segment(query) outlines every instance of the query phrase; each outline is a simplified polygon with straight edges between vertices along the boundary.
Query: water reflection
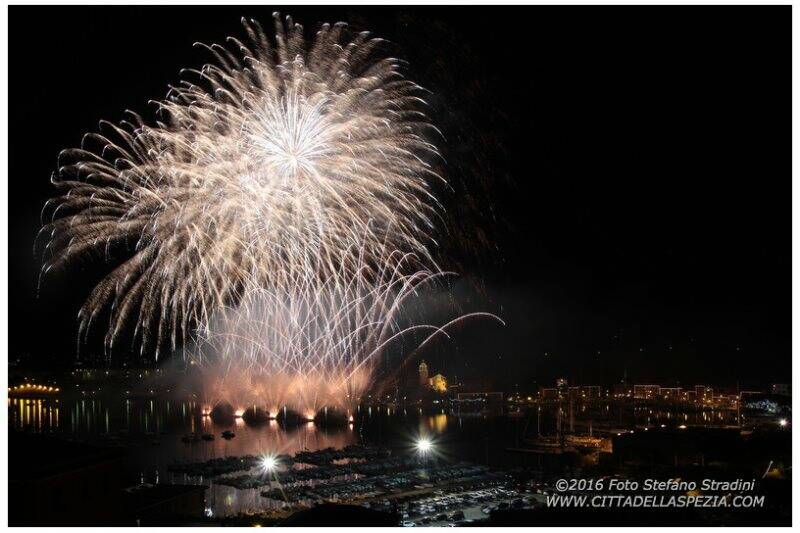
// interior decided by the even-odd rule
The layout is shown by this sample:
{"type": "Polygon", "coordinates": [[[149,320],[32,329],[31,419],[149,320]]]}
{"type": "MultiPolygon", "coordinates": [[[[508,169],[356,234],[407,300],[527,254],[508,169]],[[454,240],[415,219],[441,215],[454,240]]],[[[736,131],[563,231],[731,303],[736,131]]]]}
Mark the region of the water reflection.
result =
{"type": "Polygon", "coordinates": [[[208,417],[199,416],[194,402],[179,402],[163,400],[151,399],[145,401],[96,399],[63,400],[51,398],[8,398],[9,428],[14,431],[42,433],[56,433],[92,442],[99,442],[128,447],[147,445],[155,450],[144,455],[166,456],[175,460],[188,460],[197,458],[260,453],[269,450],[281,453],[293,453],[305,449],[311,450],[330,446],[339,447],[355,442],[357,435],[351,427],[320,428],[313,422],[286,428],[271,420],[262,424],[250,425],[240,418],[227,422],[218,422],[208,417]],[[184,444],[179,438],[189,433],[215,435],[213,440],[184,444]],[[220,435],[224,430],[232,430],[236,436],[230,440],[222,439],[220,435]],[[61,413],[65,408],[68,418],[66,426],[61,424],[61,413]]]}
{"type": "MultiPolygon", "coordinates": [[[[122,400],[96,398],[62,399],[50,398],[8,398],[9,427],[13,430],[45,433],[58,432],[86,438],[108,438],[116,436],[142,436],[177,435],[210,433],[217,434],[227,429],[234,431],[237,437],[226,445],[231,451],[249,449],[250,443],[283,433],[297,435],[301,446],[314,446],[314,438],[328,439],[333,433],[342,433],[345,439],[352,439],[353,427],[322,429],[313,422],[306,423],[299,427],[285,429],[274,420],[252,426],[239,417],[225,423],[220,423],[207,416],[201,416],[197,402],[155,399],[139,400],[128,399],[122,400]],[[62,427],[61,414],[66,411],[69,423],[62,427]]],[[[573,419],[576,431],[591,421],[597,428],[599,423],[614,424],[618,427],[637,424],[654,425],[662,424],[713,425],[737,424],[736,411],[715,410],[679,411],[641,406],[624,406],[603,404],[599,406],[582,406],[573,414],[553,406],[542,406],[524,416],[542,433],[554,432],[558,424],[573,419]]],[[[458,420],[454,428],[461,427],[465,418],[486,418],[478,413],[448,413],[444,410],[428,415],[419,409],[360,408],[361,415],[370,420],[389,418],[419,418],[420,430],[441,434],[453,429],[452,419],[458,420]]]]}
{"type": "Polygon", "coordinates": [[[40,433],[44,433],[53,431],[59,427],[60,417],[60,400],[50,398],[46,399],[40,398],[29,399],[21,398],[8,398],[9,425],[13,430],[30,431],[40,433]]]}
{"type": "Polygon", "coordinates": [[[430,432],[440,435],[446,433],[448,422],[448,418],[446,414],[442,413],[438,413],[421,419],[420,421],[421,429],[426,429],[430,432]]]}
{"type": "Polygon", "coordinates": [[[274,419],[251,425],[241,418],[220,422],[201,414],[201,405],[194,402],[155,398],[137,399],[48,397],[44,398],[8,398],[9,430],[42,433],[54,433],[82,440],[126,448],[133,481],[152,483],[204,483],[210,485],[207,494],[210,514],[225,515],[277,505],[275,501],[260,497],[260,489],[240,490],[216,484],[212,480],[192,478],[169,471],[169,466],[177,462],[198,462],[220,457],[270,453],[291,455],[303,450],[316,450],[329,447],[340,448],[361,440],[382,444],[410,445],[408,436],[423,432],[446,437],[448,449],[460,458],[483,461],[489,441],[499,447],[538,434],[553,434],[560,423],[565,428],[572,424],[577,432],[594,431],[637,424],[657,425],[662,424],[709,425],[736,423],[736,412],[708,410],[687,412],[643,406],[608,404],[582,406],[572,414],[567,407],[541,406],[514,417],[489,417],[481,413],[457,413],[440,410],[430,415],[415,407],[399,408],[361,407],[355,425],[329,426],[308,422],[286,427],[274,419]],[[190,433],[198,435],[213,435],[214,439],[183,442],[181,438],[190,433]],[[227,429],[236,434],[231,440],[222,438],[221,433],[227,429]],[[464,442],[465,448],[456,450],[464,442]]]}

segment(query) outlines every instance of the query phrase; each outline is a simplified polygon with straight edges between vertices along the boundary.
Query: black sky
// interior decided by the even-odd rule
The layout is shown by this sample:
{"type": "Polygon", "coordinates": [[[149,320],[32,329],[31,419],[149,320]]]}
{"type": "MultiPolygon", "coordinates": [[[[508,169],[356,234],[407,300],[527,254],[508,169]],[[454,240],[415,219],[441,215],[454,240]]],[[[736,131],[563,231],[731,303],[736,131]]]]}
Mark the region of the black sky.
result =
{"type": "MultiPolygon", "coordinates": [[[[445,133],[446,172],[457,189],[444,199],[453,214],[448,249],[466,280],[479,279],[484,288],[476,297],[473,283],[456,283],[454,291],[467,308],[495,310],[509,322],[505,329],[473,323],[454,344],[430,355],[432,366],[465,376],[489,376],[499,384],[547,383],[560,374],[582,382],[617,380],[625,370],[636,381],[754,385],[790,379],[791,359],[791,7],[566,7],[355,8],[297,7],[280,9],[304,24],[309,35],[323,22],[343,20],[391,40],[395,54],[409,61],[408,75],[432,91],[431,115],[445,133]]],[[[60,149],[74,146],[103,119],[120,120],[125,109],[148,111],[147,100],[162,98],[181,68],[198,66],[208,59],[192,42],[222,42],[226,35],[240,35],[239,18],[243,15],[268,23],[274,8],[152,7],[11,7],[9,26],[10,151],[9,216],[10,356],[67,364],[75,358],[76,313],[92,282],[103,271],[88,264],[85,272],[50,280],[36,298],[38,264],[32,250],[43,202],[54,194],[48,181],[60,149]]]]}

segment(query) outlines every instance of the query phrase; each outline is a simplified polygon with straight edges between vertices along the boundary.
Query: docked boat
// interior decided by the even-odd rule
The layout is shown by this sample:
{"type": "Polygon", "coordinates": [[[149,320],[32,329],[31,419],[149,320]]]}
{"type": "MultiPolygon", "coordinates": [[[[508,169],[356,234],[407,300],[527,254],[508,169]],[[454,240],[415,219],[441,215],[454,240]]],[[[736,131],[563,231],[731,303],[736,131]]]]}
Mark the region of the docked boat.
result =
{"type": "Polygon", "coordinates": [[[184,435],[181,439],[181,441],[187,444],[194,443],[196,443],[200,441],[200,437],[193,433],[192,434],[184,435]]]}

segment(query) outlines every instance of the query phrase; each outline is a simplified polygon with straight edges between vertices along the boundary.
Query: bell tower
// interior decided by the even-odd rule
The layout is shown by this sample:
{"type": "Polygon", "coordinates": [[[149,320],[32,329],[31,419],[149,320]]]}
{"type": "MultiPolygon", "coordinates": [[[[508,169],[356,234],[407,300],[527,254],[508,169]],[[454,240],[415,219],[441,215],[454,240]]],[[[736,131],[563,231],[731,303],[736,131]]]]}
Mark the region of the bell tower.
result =
{"type": "Polygon", "coordinates": [[[428,384],[429,374],[428,367],[424,360],[422,360],[419,366],[419,382],[420,386],[426,387],[428,384]]]}

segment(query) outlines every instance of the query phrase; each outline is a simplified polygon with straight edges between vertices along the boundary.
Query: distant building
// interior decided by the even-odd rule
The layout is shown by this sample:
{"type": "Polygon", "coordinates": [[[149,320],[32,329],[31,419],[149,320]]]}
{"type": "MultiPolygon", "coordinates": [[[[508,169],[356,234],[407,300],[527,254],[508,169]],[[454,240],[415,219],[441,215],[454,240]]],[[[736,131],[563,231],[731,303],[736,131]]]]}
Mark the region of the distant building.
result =
{"type": "Polygon", "coordinates": [[[659,395],[662,399],[670,401],[677,401],[681,399],[681,395],[682,389],[679,387],[661,387],[659,395]]]}
{"type": "Polygon", "coordinates": [[[559,400],[559,393],[558,389],[554,388],[543,388],[540,392],[542,400],[546,401],[559,400]]]}
{"type": "Polygon", "coordinates": [[[446,393],[448,389],[447,379],[441,374],[437,374],[428,380],[428,386],[435,392],[442,394],[446,393]]]}
{"type": "Polygon", "coordinates": [[[791,396],[791,384],[773,384],[771,387],[772,394],[786,396],[791,396]]]}
{"type": "Polygon", "coordinates": [[[633,397],[636,399],[655,399],[659,397],[661,387],[658,385],[633,385],[633,397]]]}
{"type": "Polygon", "coordinates": [[[759,390],[743,390],[739,392],[739,398],[741,402],[745,402],[752,401],[760,399],[764,397],[764,392],[759,390]]]}
{"type": "Polygon", "coordinates": [[[739,400],[739,396],[736,394],[728,394],[720,396],[719,401],[719,405],[730,408],[736,408],[738,404],[739,400]]]}
{"type": "Polygon", "coordinates": [[[489,402],[502,403],[503,399],[503,392],[462,392],[457,394],[456,399],[459,401],[474,401],[489,402]]]}
{"type": "Polygon", "coordinates": [[[490,412],[501,413],[504,406],[504,396],[502,392],[462,392],[456,393],[455,398],[451,398],[451,405],[455,405],[459,412],[490,412]]]}
{"type": "Polygon", "coordinates": [[[698,402],[709,401],[713,398],[713,388],[703,385],[696,385],[694,389],[695,389],[696,399],[698,402]]]}
{"type": "Polygon", "coordinates": [[[569,388],[569,395],[571,399],[586,400],[593,400],[601,398],[601,390],[600,386],[592,385],[584,385],[582,386],[574,386],[569,388]]]}
{"type": "Polygon", "coordinates": [[[563,399],[567,398],[570,393],[569,390],[568,383],[567,379],[563,378],[558,378],[556,381],[556,385],[557,395],[559,399],[563,399]]]}
{"type": "Polygon", "coordinates": [[[429,377],[428,366],[423,359],[420,364],[418,369],[419,375],[419,385],[426,388],[429,384],[429,377]]]}
{"type": "Polygon", "coordinates": [[[631,397],[633,394],[633,387],[626,383],[620,383],[614,385],[612,390],[614,398],[622,398],[631,397]]]}

